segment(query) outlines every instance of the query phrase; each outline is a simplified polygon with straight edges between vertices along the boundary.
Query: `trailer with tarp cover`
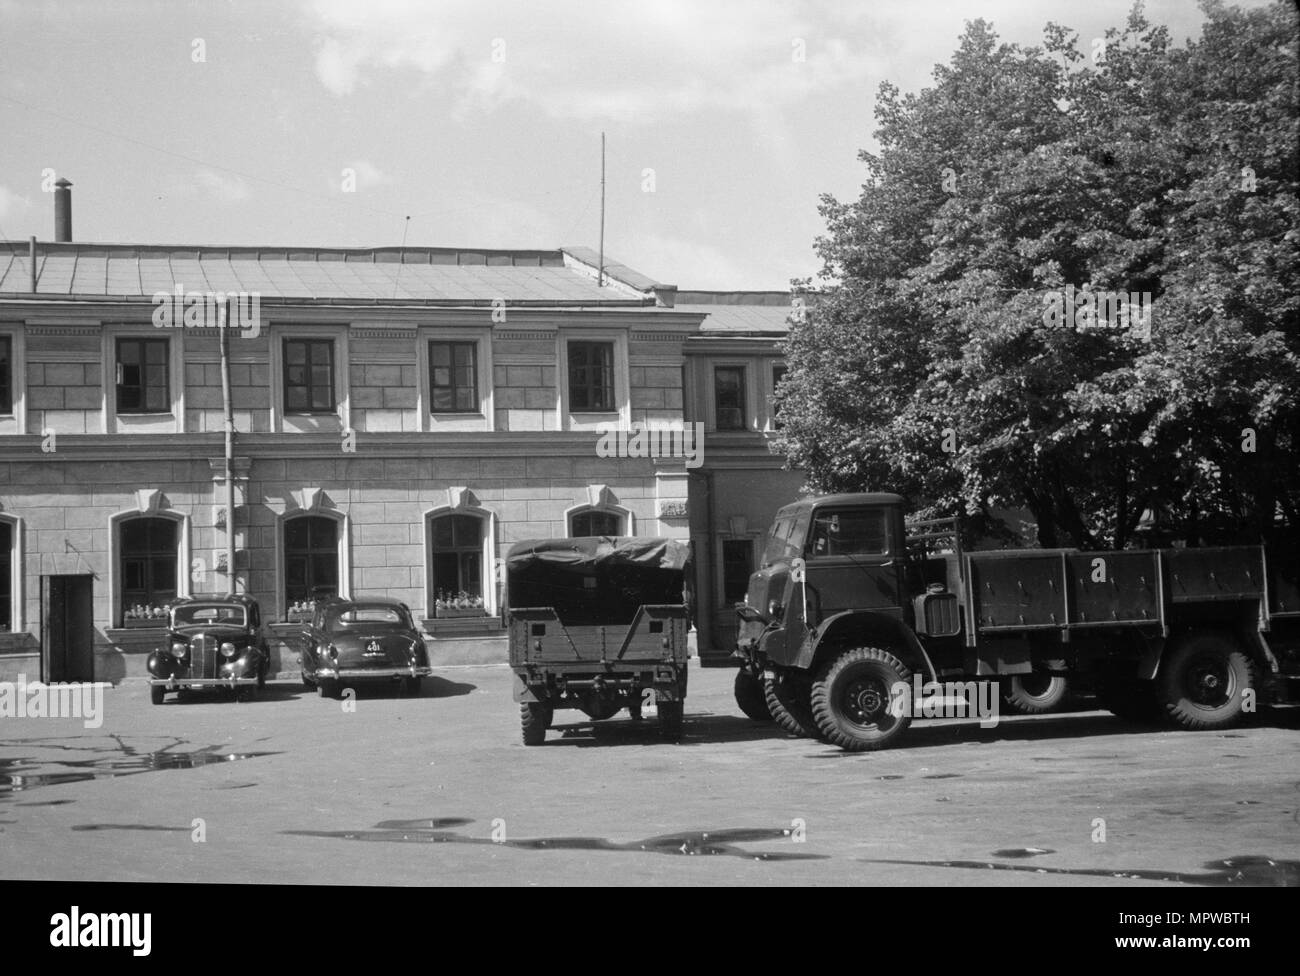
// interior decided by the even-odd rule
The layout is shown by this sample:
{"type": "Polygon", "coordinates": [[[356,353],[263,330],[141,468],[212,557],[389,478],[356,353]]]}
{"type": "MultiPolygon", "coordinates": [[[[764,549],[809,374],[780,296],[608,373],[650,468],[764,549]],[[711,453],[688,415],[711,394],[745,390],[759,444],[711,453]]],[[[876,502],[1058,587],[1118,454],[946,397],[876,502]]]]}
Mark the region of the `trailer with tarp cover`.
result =
{"type": "Polygon", "coordinates": [[[656,712],[662,737],[675,742],[681,735],[687,683],[690,559],[689,542],[667,538],[580,537],[520,542],[511,548],[506,559],[506,604],[510,663],[514,673],[514,696],[520,707],[523,740],[526,745],[541,745],[557,709],[579,709],[595,720],[608,719],[627,707],[633,719],[641,719],[645,710],[656,712]]]}

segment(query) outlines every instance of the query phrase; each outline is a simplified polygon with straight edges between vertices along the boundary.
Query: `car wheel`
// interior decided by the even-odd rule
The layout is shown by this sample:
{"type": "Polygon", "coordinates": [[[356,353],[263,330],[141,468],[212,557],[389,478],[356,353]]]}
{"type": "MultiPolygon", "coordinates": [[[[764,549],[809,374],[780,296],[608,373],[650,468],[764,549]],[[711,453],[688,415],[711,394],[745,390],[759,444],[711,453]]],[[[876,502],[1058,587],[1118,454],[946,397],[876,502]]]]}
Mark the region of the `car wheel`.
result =
{"type": "Polygon", "coordinates": [[[305,689],[309,691],[315,690],[317,686],[315,682],[307,676],[307,674],[304,670],[301,674],[301,680],[305,689]]]}
{"type": "Polygon", "coordinates": [[[553,710],[550,704],[546,702],[526,702],[521,704],[520,710],[522,738],[524,746],[534,746],[541,745],[545,738],[545,733],[551,722],[553,710]]]}
{"type": "Polygon", "coordinates": [[[1064,699],[1068,689],[1068,682],[1065,676],[1036,672],[1031,674],[1014,676],[1002,680],[1001,689],[1003,702],[1013,711],[1025,715],[1043,714],[1056,708],[1064,699]]]}
{"type": "Polygon", "coordinates": [[[1156,681],[1156,695],[1171,719],[1185,730],[1227,729],[1237,723],[1244,715],[1246,694],[1255,688],[1255,664],[1234,640],[1223,634],[1204,633],[1193,635],[1178,645],[1161,666],[1156,681]]]}
{"type": "Polygon", "coordinates": [[[764,679],[765,700],[773,720],[779,728],[792,735],[811,738],[820,738],[821,734],[812,715],[810,696],[811,691],[807,678],[799,673],[778,674],[775,679],[764,679]]]}
{"type": "Polygon", "coordinates": [[[749,719],[760,722],[773,722],[773,714],[767,704],[763,683],[748,670],[742,668],[737,673],[733,688],[735,700],[742,711],[749,719]]]}
{"type": "Polygon", "coordinates": [[[151,701],[153,705],[159,705],[163,704],[166,692],[165,686],[159,685],[153,685],[151,688],[151,701]]]}
{"type": "Polygon", "coordinates": [[[900,683],[906,686],[911,684],[911,672],[896,656],[880,648],[862,647],[846,651],[823,666],[812,686],[811,705],[815,720],[828,741],[848,751],[864,751],[884,748],[900,736],[911,723],[910,708],[901,710],[894,708],[893,690],[900,683]]]}
{"type": "Polygon", "coordinates": [[[682,739],[683,732],[684,703],[680,701],[659,701],[657,706],[659,725],[659,734],[665,741],[678,742],[682,739]]]}

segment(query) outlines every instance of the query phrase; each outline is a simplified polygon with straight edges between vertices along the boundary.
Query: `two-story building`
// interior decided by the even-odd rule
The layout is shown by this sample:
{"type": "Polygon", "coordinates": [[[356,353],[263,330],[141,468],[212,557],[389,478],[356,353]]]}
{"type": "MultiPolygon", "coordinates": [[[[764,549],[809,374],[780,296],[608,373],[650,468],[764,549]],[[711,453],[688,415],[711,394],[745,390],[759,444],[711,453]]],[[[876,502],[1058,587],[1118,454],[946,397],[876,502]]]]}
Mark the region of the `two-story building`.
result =
{"type": "MultiPolygon", "coordinates": [[[[689,536],[695,540],[701,652],[729,646],[731,615],[771,515],[801,483],[767,449],[788,295],[682,293],[621,266],[583,249],[496,251],[431,248],[156,247],[62,242],[7,244],[0,253],[0,677],[112,680],[141,672],[144,653],[158,641],[161,609],[175,597],[234,588],[254,596],[284,637],[299,610],[323,594],[389,596],[407,602],[430,635],[434,662],[499,656],[504,552],[526,538],[594,534],[689,536]],[[601,450],[602,433],[615,428],[692,430],[697,419],[706,430],[699,458],[601,450]],[[227,519],[221,323],[226,328],[234,444],[233,525],[227,519]]],[[[293,672],[292,653],[283,645],[278,670],[293,672]]]]}

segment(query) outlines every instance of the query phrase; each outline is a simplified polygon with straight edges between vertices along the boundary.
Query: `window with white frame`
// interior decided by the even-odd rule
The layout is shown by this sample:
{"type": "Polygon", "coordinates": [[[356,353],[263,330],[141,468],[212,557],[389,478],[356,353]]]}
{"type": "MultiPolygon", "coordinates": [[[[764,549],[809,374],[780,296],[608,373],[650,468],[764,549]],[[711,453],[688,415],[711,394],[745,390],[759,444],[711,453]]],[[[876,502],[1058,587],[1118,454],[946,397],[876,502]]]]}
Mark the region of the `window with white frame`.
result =
{"type": "Polygon", "coordinates": [[[14,627],[13,583],[13,564],[15,560],[16,534],[13,522],[0,518],[0,633],[11,632],[14,627]]]}
{"type": "Polygon", "coordinates": [[[339,521],[333,518],[316,515],[301,515],[285,519],[282,525],[284,562],[285,605],[290,607],[339,594],[339,521]]]}
{"type": "Polygon", "coordinates": [[[116,380],[116,410],[118,414],[150,414],[169,413],[172,409],[169,374],[170,340],[166,338],[121,337],[116,340],[115,366],[116,380]]]}
{"type": "Polygon", "coordinates": [[[7,335],[0,335],[0,415],[8,415],[13,413],[14,391],[13,368],[13,342],[11,337],[7,335]]]}
{"type": "Polygon", "coordinates": [[[716,427],[719,430],[745,430],[748,426],[746,403],[746,370],[744,366],[729,365],[714,367],[714,391],[716,427]]]}
{"type": "Polygon", "coordinates": [[[122,520],[119,530],[119,563],[121,586],[121,609],[125,618],[152,616],[148,611],[164,607],[178,597],[178,563],[180,522],[172,518],[141,516],[122,520]]]}
{"type": "Polygon", "coordinates": [[[624,517],[620,513],[595,509],[585,509],[569,514],[569,535],[576,537],[599,536],[622,536],[626,534],[624,517]]]}
{"type": "Polygon", "coordinates": [[[485,604],[483,562],[486,519],[476,514],[449,513],[433,517],[430,521],[430,548],[432,591],[435,601],[466,597],[482,606],[485,604]]]}
{"type": "Polygon", "coordinates": [[[570,340],[567,344],[568,376],[568,404],[570,412],[611,412],[617,409],[615,390],[615,346],[613,342],[570,340]]]}

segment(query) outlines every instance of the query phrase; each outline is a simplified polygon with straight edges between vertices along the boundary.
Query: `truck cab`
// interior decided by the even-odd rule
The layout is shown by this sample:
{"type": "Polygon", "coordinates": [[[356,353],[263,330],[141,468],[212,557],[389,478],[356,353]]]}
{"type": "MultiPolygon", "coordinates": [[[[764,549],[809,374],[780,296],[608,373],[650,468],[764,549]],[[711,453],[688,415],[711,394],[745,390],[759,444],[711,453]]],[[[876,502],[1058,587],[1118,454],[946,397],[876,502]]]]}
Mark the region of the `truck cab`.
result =
{"type": "Polygon", "coordinates": [[[906,592],[908,559],[903,497],[889,493],[817,495],[780,508],[769,533],[759,569],[750,577],[744,606],[737,608],[741,621],[739,644],[742,651],[757,652],[775,665],[795,665],[810,632],[845,611],[872,612],[910,624],[911,603],[906,592]]]}

